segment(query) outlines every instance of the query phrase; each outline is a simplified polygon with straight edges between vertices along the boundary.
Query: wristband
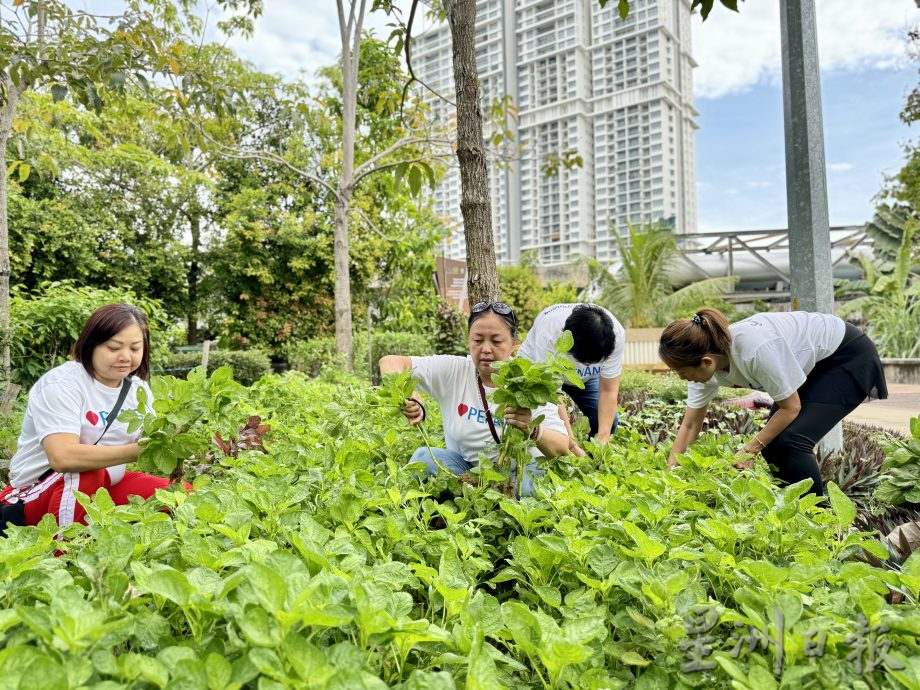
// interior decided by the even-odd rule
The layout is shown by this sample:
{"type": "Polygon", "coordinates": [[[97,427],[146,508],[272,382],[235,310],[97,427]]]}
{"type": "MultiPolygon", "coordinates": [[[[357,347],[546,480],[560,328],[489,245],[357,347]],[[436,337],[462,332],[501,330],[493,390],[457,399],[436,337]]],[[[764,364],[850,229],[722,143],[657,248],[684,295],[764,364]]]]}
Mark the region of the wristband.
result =
{"type": "Polygon", "coordinates": [[[422,412],[422,416],[421,421],[425,421],[426,417],[426,411],[425,407],[422,402],[414,398],[409,397],[411,398],[407,398],[407,401],[416,403],[420,407],[422,412]]]}
{"type": "Polygon", "coordinates": [[[758,453],[763,450],[767,445],[761,441],[756,434],[751,438],[751,441],[758,446],[753,452],[758,453]]]}
{"type": "Polygon", "coordinates": [[[541,425],[537,425],[533,430],[530,437],[533,441],[538,443],[541,439],[543,434],[543,430],[541,425]]]}

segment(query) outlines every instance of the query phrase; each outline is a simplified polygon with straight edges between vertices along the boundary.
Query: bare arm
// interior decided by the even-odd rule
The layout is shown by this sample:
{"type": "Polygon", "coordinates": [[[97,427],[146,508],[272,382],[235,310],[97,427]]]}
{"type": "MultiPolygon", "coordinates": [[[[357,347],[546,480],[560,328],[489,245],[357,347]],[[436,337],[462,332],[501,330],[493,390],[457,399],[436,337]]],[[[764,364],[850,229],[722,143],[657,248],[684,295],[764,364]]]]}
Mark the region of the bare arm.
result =
{"type": "MultiPolygon", "coordinates": [[[[412,365],[410,357],[395,355],[388,355],[381,358],[378,363],[379,369],[381,376],[390,373],[401,373],[411,368],[412,365]]],[[[418,391],[413,391],[409,400],[419,404],[408,404],[402,411],[404,415],[411,425],[416,425],[423,421],[423,413],[421,405],[424,404],[424,399],[418,391]]]]}
{"type": "Polygon", "coordinates": [[[586,457],[586,452],[577,444],[572,427],[571,426],[567,409],[562,403],[559,403],[558,408],[558,413],[564,424],[568,435],[568,448],[569,452],[577,457],[586,457]]]}
{"type": "MultiPolygon", "coordinates": [[[[545,457],[556,457],[568,454],[569,450],[569,437],[562,433],[549,429],[544,426],[540,428],[536,443],[537,447],[545,457]]],[[[532,410],[507,405],[504,418],[506,422],[518,428],[526,434],[531,433],[532,410]]]]}
{"type": "Polygon", "coordinates": [[[609,440],[613,423],[617,410],[620,376],[612,378],[600,377],[599,386],[598,419],[598,430],[595,439],[598,443],[604,444],[609,440]]]}
{"type": "Polygon", "coordinates": [[[63,473],[95,470],[135,461],[140,451],[140,444],[132,443],[124,445],[110,446],[82,444],[76,434],[64,433],[55,433],[47,436],[42,440],[42,446],[48,458],[49,464],[54,471],[63,473]]]}
{"type": "Polygon", "coordinates": [[[378,364],[381,375],[389,373],[401,373],[410,368],[411,368],[411,358],[397,355],[386,355],[380,359],[378,364]]]}
{"type": "Polygon", "coordinates": [[[569,439],[566,435],[559,432],[544,428],[541,437],[536,443],[537,447],[545,457],[558,457],[569,453],[569,439]]]}
{"type": "Polygon", "coordinates": [[[705,417],[708,406],[700,408],[687,408],[668,458],[668,468],[672,469],[678,465],[677,456],[686,451],[687,447],[699,436],[705,417]]]}
{"type": "Polygon", "coordinates": [[[772,441],[795,420],[801,410],[801,401],[796,391],[790,397],[775,401],[779,409],[771,417],[763,429],[752,437],[743,447],[742,451],[746,453],[755,453],[759,452],[772,441]]]}

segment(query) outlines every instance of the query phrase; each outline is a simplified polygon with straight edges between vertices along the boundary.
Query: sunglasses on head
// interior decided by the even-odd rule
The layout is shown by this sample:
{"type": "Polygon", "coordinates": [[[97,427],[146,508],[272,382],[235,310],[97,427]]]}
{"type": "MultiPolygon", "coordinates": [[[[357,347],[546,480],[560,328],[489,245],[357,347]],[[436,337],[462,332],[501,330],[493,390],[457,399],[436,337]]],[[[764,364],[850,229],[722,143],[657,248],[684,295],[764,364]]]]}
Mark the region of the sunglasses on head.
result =
{"type": "Polygon", "coordinates": [[[495,313],[501,315],[510,315],[513,321],[516,323],[516,317],[511,307],[503,302],[481,302],[471,306],[471,313],[474,314],[482,312],[490,309],[495,313]]]}

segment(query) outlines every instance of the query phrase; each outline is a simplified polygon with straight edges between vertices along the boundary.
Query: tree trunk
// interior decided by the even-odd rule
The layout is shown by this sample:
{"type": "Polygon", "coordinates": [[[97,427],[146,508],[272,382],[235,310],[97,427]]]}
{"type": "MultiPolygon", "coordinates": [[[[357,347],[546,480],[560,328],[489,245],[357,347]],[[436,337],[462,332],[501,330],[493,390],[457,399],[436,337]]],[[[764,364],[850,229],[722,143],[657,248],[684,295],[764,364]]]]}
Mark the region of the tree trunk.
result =
{"type": "Polygon", "coordinates": [[[475,32],[476,0],[452,0],[443,2],[452,37],[457,110],[457,154],[461,176],[461,211],[463,217],[467,252],[469,300],[471,304],[498,299],[499,285],[493,236],[488,167],[483,136],[483,124],[475,49],[475,32]]]}
{"type": "Polygon", "coordinates": [[[195,345],[198,340],[197,322],[198,318],[198,290],[200,266],[199,262],[201,218],[201,209],[194,203],[190,209],[189,218],[191,238],[189,270],[187,275],[188,295],[187,330],[187,345],[195,345]]]}
{"type": "Polygon", "coordinates": [[[342,166],[335,203],[334,230],[334,272],[335,332],[337,352],[345,356],[346,367],[351,370],[353,355],[353,338],[350,272],[350,233],[348,216],[354,181],[354,153],[356,132],[357,76],[360,57],[361,33],[367,0],[351,0],[347,20],[344,12],[343,0],[337,0],[342,47],[341,64],[343,85],[342,102],[342,166]]]}
{"type": "Polygon", "coordinates": [[[334,287],[335,309],[335,332],[337,352],[345,356],[345,366],[351,371],[353,355],[353,342],[350,273],[349,229],[348,218],[350,203],[350,192],[341,181],[335,205],[334,224],[334,287]]]}
{"type": "Polygon", "coordinates": [[[10,280],[11,270],[9,250],[8,221],[8,201],[6,153],[8,140],[12,129],[12,121],[15,114],[19,97],[19,91],[6,76],[2,75],[6,99],[0,110],[0,149],[4,154],[4,161],[0,175],[0,386],[3,390],[11,380],[10,346],[11,342],[10,315],[10,280]]]}

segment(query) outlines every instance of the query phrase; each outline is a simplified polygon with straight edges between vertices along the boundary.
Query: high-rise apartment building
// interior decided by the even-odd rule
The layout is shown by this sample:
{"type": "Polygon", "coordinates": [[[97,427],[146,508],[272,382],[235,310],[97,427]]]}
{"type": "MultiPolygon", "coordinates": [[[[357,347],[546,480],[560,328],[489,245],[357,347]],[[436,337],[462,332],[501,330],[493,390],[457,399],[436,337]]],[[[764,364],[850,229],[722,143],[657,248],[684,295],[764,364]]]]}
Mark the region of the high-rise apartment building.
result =
{"type": "MultiPolygon", "coordinates": [[[[496,252],[500,263],[516,263],[523,251],[538,250],[541,264],[565,263],[581,255],[609,261],[615,254],[614,232],[625,233],[628,225],[665,219],[680,233],[694,232],[697,223],[694,150],[695,112],[692,103],[690,0],[631,0],[628,20],[621,22],[614,1],[602,9],[596,0],[477,0],[477,61],[484,105],[508,95],[519,111],[511,126],[520,150],[517,158],[502,166],[490,166],[490,181],[496,252]],[[547,163],[553,156],[580,156],[581,167],[559,167],[557,174],[547,175],[547,163]]],[[[443,23],[417,37],[413,45],[413,70],[432,90],[454,100],[450,29],[443,23]]],[[[460,177],[454,160],[450,172],[434,193],[435,210],[452,220],[455,230],[444,251],[451,258],[465,257],[460,210],[460,177]]],[[[436,117],[445,121],[456,116],[452,106],[425,89],[424,96],[436,117]]]]}

